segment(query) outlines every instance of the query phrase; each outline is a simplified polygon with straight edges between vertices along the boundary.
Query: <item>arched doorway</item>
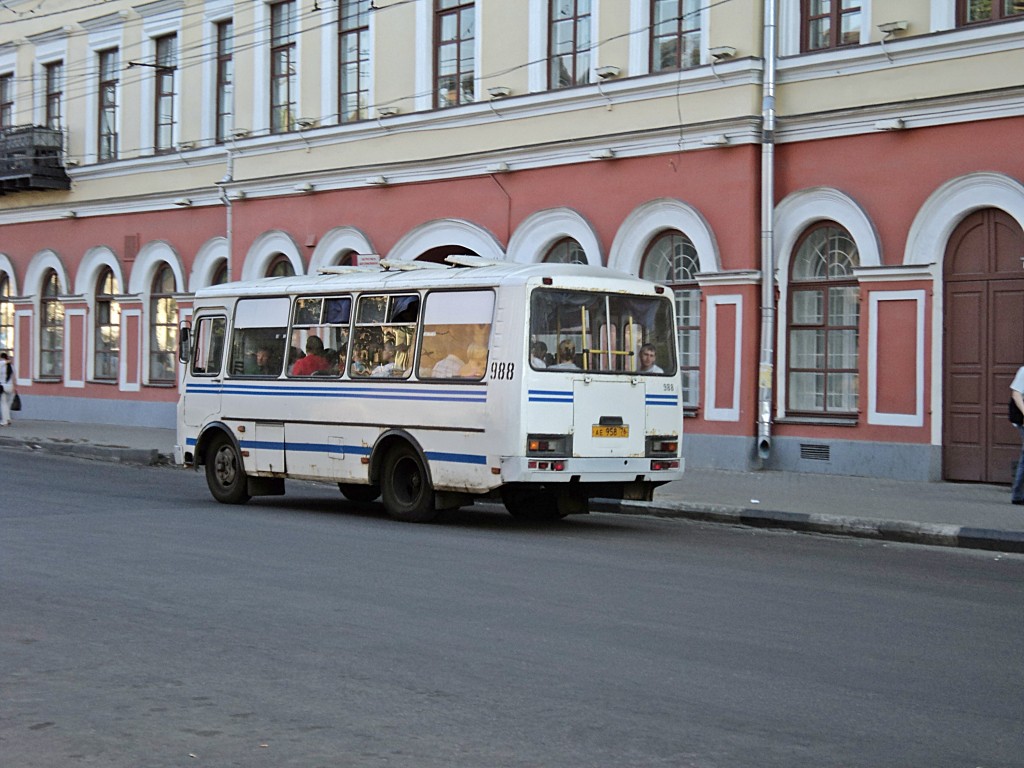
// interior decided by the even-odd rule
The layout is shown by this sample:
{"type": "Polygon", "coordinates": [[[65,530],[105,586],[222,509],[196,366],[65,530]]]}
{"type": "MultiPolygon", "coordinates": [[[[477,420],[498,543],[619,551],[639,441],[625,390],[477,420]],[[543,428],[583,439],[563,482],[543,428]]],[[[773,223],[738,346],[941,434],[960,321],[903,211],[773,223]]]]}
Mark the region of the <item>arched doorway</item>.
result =
{"type": "Polygon", "coordinates": [[[1018,433],[1007,423],[1007,403],[1010,383],[1017,368],[1024,364],[1024,272],[1022,268],[1024,232],[1014,218],[999,209],[983,209],[970,214],[953,232],[947,245],[944,263],[944,287],[943,476],[946,480],[1003,483],[1012,481],[1013,466],[1021,451],[1018,433]]]}

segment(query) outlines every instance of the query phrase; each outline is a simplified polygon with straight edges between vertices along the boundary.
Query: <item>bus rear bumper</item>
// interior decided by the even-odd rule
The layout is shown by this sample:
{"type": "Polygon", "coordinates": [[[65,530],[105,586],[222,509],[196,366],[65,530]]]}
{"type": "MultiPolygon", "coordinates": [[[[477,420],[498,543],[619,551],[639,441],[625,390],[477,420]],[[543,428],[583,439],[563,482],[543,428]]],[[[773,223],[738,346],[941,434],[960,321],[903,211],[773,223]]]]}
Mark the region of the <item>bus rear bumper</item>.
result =
{"type": "Polygon", "coordinates": [[[501,457],[501,478],[504,483],[528,483],[551,484],[561,483],[596,484],[612,484],[653,483],[657,485],[683,479],[685,459],[667,459],[644,457],[622,458],[583,458],[545,459],[529,457],[501,457]]]}

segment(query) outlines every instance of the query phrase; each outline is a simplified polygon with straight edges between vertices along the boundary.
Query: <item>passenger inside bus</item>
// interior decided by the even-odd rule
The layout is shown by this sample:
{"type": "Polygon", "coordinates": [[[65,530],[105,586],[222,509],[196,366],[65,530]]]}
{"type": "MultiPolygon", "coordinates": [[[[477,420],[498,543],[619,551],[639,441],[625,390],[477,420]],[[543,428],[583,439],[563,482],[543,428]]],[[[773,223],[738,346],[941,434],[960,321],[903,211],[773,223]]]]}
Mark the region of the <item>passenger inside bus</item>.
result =
{"type": "Polygon", "coordinates": [[[380,363],[371,371],[371,376],[376,377],[388,377],[401,374],[395,372],[395,359],[396,349],[395,344],[391,341],[386,341],[381,351],[380,363]]]}
{"type": "Polygon", "coordinates": [[[468,346],[467,354],[470,360],[459,370],[459,377],[479,379],[483,377],[486,371],[487,359],[487,348],[481,344],[473,343],[468,346]]]}
{"type": "Polygon", "coordinates": [[[280,372],[280,362],[276,366],[272,359],[272,351],[269,345],[264,344],[258,347],[255,354],[252,358],[247,357],[244,372],[247,375],[257,375],[261,376],[278,375],[280,372]]]}
{"type": "Polygon", "coordinates": [[[450,353],[433,367],[429,374],[430,378],[454,378],[460,375],[459,373],[466,364],[465,361],[453,353],[450,353]]]}
{"type": "Polygon", "coordinates": [[[552,370],[581,370],[575,360],[576,349],[574,343],[568,339],[563,339],[558,346],[558,359],[557,363],[547,367],[552,370]]]}
{"type": "Polygon", "coordinates": [[[663,369],[656,364],[656,350],[653,344],[648,343],[641,346],[639,355],[640,361],[639,372],[643,373],[660,374],[664,373],[663,369]]]}
{"type": "Polygon", "coordinates": [[[309,376],[329,368],[329,364],[324,355],[324,348],[322,340],[317,335],[310,335],[305,342],[306,356],[297,361],[292,369],[291,374],[295,376],[309,376]]]}
{"type": "Polygon", "coordinates": [[[536,341],[533,346],[531,352],[531,365],[535,368],[546,368],[548,365],[546,358],[548,354],[547,345],[542,341],[536,341]]]}

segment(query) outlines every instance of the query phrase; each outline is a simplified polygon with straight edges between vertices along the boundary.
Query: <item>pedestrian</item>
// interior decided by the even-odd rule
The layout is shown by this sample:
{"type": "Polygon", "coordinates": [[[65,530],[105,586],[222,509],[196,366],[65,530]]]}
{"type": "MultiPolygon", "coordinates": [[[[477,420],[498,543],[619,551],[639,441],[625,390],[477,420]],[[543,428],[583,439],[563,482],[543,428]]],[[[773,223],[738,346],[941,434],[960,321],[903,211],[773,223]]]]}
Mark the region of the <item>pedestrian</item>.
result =
{"type": "Polygon", "coordinates": [[[2,352],[0,355],[0,426],[7,426],[11,424],[11,405],[15,395],[15,390],[13,370],[13,366],[7,352],[2,352]]]}
{"type": "MultiPolygon", "coordinates": [[[[1011,491],[1011,500],[1014,505],[1024,505],[1024,424],[1015,424],[1022,438],[1022,450],[1019,458],[1011,491]]],[[[1010,386],[1012,401],[1024,415],[1024,367],[1020,367],[1017,372],[1010,386]]],[[[1018,417],[1017,421],[1022,420],[1018,417]]]]}

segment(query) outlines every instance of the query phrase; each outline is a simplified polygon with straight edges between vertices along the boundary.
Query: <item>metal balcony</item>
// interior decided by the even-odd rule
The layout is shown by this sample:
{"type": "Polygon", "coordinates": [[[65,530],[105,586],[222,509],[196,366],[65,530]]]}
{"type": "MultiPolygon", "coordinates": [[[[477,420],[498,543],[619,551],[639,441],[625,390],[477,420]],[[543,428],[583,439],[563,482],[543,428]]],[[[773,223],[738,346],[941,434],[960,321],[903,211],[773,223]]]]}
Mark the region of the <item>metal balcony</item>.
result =
{"type": "Polygon", "coordinates": [[[63,152],[63,134],[61,130],[37,126],[11,127],[0,132],[0,193],[39,190],[70,190],[70,180],[66,173],[62,158],[63,152]]]}

